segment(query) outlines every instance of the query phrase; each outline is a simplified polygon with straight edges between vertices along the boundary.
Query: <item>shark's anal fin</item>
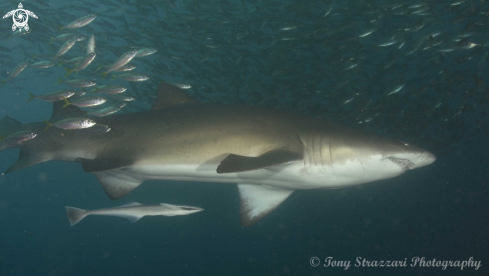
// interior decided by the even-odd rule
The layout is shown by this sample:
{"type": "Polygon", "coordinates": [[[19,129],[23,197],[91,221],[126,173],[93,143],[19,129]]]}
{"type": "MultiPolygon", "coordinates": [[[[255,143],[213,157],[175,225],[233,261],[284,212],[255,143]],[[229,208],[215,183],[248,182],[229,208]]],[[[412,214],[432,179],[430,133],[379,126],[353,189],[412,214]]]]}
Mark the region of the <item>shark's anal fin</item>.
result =
{"type": "Polygon", "coordinates": [[[103,171],[115,169],[129,166],[133,164],[135,162],[131,159],[125,159],[121,157],[107,158],[109,157],[101,157],[103,158],[89,159],[80,159],[83,168],[85,172],[90,172],[103,171]]]}
{"type": "Polygon", "coordinates": [[[40,163],[51,160],[51,159],[45,156],[32,154],[26,151],[21,149],[20,152],[19,158],[16,163],[15,163],[5,171],[5,174],[34,165],[40,163]]]}
{"type": "Polygon", "coordinates": [[[302,160],[302,154],[297,153],[293,152],[283,149],[278,149],[267,152],[260,156],[256,157],[250,157],[231,154],[223,160],[217,168],[217,173],[232,173],[248,171],[256,170],[261,169],[272,166],[284,164],[295,161],[302,160]]]}
{"type": "Polygon", "coordinates": [[[114,170],[98,171],[93,173],[97,178],[102,185],[109,198],[114,200],[122,197],[129,193],[134,189],[139,186],[143,181],[121,170],[115,169],[114,170]]]}
{"type": "Polygon", "coordinates": [[[237,184],[240,196],[240,218],[242,226],[246,227],[251,225],[262,219],[271,212],[286,199],[287,199],[294,190],[281,189],[269,186],[249,184],[237,184]]]}
{"type": "Polygon", "coordinates": [[[188,95],[180,89],[170,84],[166,83],[161,83],[158,87],[157,98],[153,105],[151,109],[156,110],[163,109],[175,105],[189,103],[200,103],[198,101],[188,95]]]}

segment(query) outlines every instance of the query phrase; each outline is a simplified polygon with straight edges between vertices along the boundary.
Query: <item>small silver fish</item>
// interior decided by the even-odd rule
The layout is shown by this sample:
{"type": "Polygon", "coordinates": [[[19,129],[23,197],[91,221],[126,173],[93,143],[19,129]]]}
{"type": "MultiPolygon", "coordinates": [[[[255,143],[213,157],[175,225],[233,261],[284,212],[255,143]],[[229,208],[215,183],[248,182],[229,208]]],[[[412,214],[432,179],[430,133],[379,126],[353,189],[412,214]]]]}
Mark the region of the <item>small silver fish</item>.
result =
{"type": "Polygon", "coordinates": [[[142,57],[150,55],[156,53],[158,50],[154,48],[143,48],[138,50],[136,56],[134,57],[142,57]]]}
{"type": "Polygon", "coordinates": [[[69,51],[74,45],[77,41],[77,39],[78,38],[74,37],[65,42],[62,46],[58,51],[55,56],[53,60],[55,60],[62,55],[69,51]]]}
{"type": "Polygon", "coordinates": [[[66,33],[68,34],[63,34],[58,36],[55,38],[51,37],[51,40],[49,44],[50,44],[55,40],[60,40],[65,41],[70,39],[74,37],[77,37],[77,41],[82,41],[86,39],[87,37],[83,35],[81,35],[77,33],[66,33]]]}
{"type": "Polygon", "coordinates": [[[113,71],[122,72],[131,71],[135,69],[136,67],[136,66],[131,64],[127,64],[123,66],[116,70],[113,71]]]}
{"type": "Polygon", "coordinates": [[[112,77],[114,78],[120,78],[127,81],[145,81],[149,79],[149,77],[143,74],[137,73],[128,73],[120,75],[114,76],[112,77]]]}
{"type": "Polygon", "coordinates": [[[118,59],[112,64],[106,72],[102,73],[103,77],[105,78],[108,73],[116,70],[130,62],[136,55],[139,52],[136,50],[132,50],[125,53],[118,59]]]}
{"type": "Polygon", "coordinates": [[[95,87],[95,90],[93,90],[90,92],[96,93],[100,93],[113,94],[122,93],[126,91],[127,89],[126,87],[119,85],[106,85],[99,87],[95,87]]]}
{"type": "Polygon", "coordinates": [[[88,113],[89,115],[98,116],[100,117],[109,115],[117,112],[127,105],[127,103],[118,103],[114,104],[105,108],[93,111],[88,113]]]}
{"type": "Polygon", "coordinates": [[[130,202],[130,203],[113,208],[109,208],[93,210],[85,210],[66,206],[67,215],[71,226],[75,225],[88,215],[99,215],[123,217],[133,223],[145,216],[170,216],[187,215],[205,210],[204,209],[190,206],[181,206],[161,203],[157,205],[145,205],[135,202],[130,202]]]}
{"type": "Polygon", "coordinates": [[[62,29],[59,30],[68,29],[73,29],[82,27],[87,25],[93,21],[97,16],[96,14],[92,14],[79,18],[67,25],[60,28],[62,29]]]}
{"type": "Polygon", "coordinates": [[[91,53],[95,53],[95,38],[93,34],[90,37],[90,38],[87,45],[87,55],[91,53]]]}
{"type": "Polygon", "coordinates": [[[45,95],[37,96],[29,92],[27,93],[31,96],[30,97],[27,101],[32,101],[33,99],[37,99],[50,102],[58,101],[62,100],[66,98],[69,98],[75,95],[76,91],[70,90],[59,90],[61,91],[57,91],[46,94],[45,95]]]}
{"type": "Polygon", "coordinates": [[[97,124],[93,126],[92,127],[83,129],[80,129],[74,130],[78,133],[91,135],[95,135],[105,133],[110,131],[111,129],[109,126],[100,124],[97,124]]]}
{"type": "Polygon", "coordinates": [[[67,130],[71,130],[89,128],[95,125],[97,123],[96,122],[90,119],[84,118],[67,118],[54,123],[44,120],[47,126],[44,130],[46,131],[48,129],[52,126],[67,130]]]}
{"type": "Polygon", "coordinates": [[[31,68],[38,69],[44,69],[49,68],[54,66],[56,64],[52,61],[42,61],[30,65],[29,67],[31,68]]]}
{"type": "Polygon", "coordinates": [[[26,131],[20,131],[7,136],[6,137],[0,136],[0,140],[2,143],[13,144],[22,145],[23,142],[33,139],[38,135],[36,133],[29,130],[24,130],[26,131]]]}
{"type": "Polygon", "coordinates": [[[125,95],[125,93],[123,94],[115,94],[109,95],[111,98],[115,100],[127,102],[137,100],[134,97],[125,95]]]}
{"type": "Polygon", "coordinates": [[[100,97],[85,97],[83,98],[77,98],[74,100],[70,101],[66,99],[64,99],[65,103],[62,108],[64,108],[68,106],[69,105],[74,105],[80,107],[87,107],[100,105],[106,102],[107,100],[106,98],[100,97]]]}
{"type": "Polygon", "coordinates": [[[168,82],[168,83],[181,89],[189,89],[193,87],[190,84],[178,82],[168,82]]]}
{"type": "Polygon", "coordinates": [[[80,71],[84,69],[89,65],[90,65],[93,60],[95,59],[96,55],[96,53],[95,52],[91,52],[73,69],[69,69],[65,68],[65,70],[68,72],[66,76],[65,77],[69,76],[72,72],[76,71],[76,72],[80,71]]]}
{"type": "Polygon", "coordinates": [[[60,83],[64,83],[71,86],[76,87],[89,87],[94,86],[97,84],[94,82],[89,80],[81,79],[76,79],[65,81],[64,81],[60,78],[58,78],[58,82],[54,84],[56,85],[60,83]]]}
{"type": "Polygon", "coordinates": [[[26,60],[18,65],[6,80],[2,80],[2,85],[0,85],[0,87],[4,86],[6,83],[16,77],[28,66],[29,62],[30,61],[26,60]]]}

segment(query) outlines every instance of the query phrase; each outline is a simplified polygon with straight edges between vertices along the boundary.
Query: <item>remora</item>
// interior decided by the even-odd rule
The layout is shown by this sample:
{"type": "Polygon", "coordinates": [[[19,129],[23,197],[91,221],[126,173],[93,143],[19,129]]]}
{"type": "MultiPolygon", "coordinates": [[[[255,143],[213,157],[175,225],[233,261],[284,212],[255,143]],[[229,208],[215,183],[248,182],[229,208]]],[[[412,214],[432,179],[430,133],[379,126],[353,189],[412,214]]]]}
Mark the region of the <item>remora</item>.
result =
{"type": "MultiPolygon", "coordinates": [[[[112,131],[96,135],[85,134],[53,128],[43,132],[44,123],[33,123],[24,125],[7,116],[0,120],[0,134],[5,136],[16,131],[29,129],[37,132],[37,137],[20,145],[8,145],[21,147],[19,160],[8,169],[7,173],[49,160],[80,162],[84,170],[96,176],[111,199],[121,198],[147,180],[160,180],[237,183],[241,202],[241,222],[243,226],[248,226],[260,220],[272,211],[296,189],[317,189],[346,187],[394,177],[408,170],[426,166],[435,161],[434,155],[413,145],[381,137],[322,120],[294,113],[261,107],[207,104],[195,100],[176,87],[164,83],[159,85],[156,100],[150,111],[93,118],[98,124],[108,125],[112,131]]],[[[62,109],[63,102],[54,102],[51,123],[69,117],[91,117],[72,106],[62,109]]],[[[0,145],[0,150],[8,147],[0,145]]]]}

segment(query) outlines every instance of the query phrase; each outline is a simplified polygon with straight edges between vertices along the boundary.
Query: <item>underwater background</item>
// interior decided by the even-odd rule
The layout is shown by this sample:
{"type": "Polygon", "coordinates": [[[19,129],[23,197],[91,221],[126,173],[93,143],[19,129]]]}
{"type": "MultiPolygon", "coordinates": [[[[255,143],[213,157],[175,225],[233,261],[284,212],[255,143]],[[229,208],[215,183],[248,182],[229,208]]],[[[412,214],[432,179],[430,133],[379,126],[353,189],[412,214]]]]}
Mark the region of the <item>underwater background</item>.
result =
{"type": "MultiPolygon", "coordinates": [[[[405,173],[399,177],[358,186],[334,190],[297,191],[266,218],[247,228],[241,227],[239,220],[239,196],[234,184],[149,181],[118,201],[110,200],[94,176],[83,171],[80,164],[52,161],[0,176],[0,275],[414,275],[487,275],[489,263],[487,233],[489,226],[487,153],[489,91],[487,85],[489,46],[489,4],[483,0],[397,1],[282,1],[270,0],[212,1],[156,0],[138,1],[21,1],[25,9],[34,12],[39,18],[29,18],[30,31],[25,34],[12,32],[12,17],[0,20],[0,79],[5,80],[21,62],[51,60],[64,42],[50,40],[66,31],[59,28],[91,13],[98,17],[88,25],[69,31],[95,37],[97,58],[87,69],[65,78],[64,61],[85,54],[87,40],[78,42],[53,67],[44,69],[27,68],[0,88],[0,117],[9,116],[23,123],[49,120],[53,104],[38,100],[28,101],[30,93],[40,95],[66,88],[65,84],[54,85],[59,79],[87,78],[102,84],[120,84],[128,86],[127,94],[135,98],[120,113],[148,110],[156,97],[157,84],[162,81],[181,86],[190,95],[207,103],[255,105],[287,110],[322,118],[416,145],[434,153],[438,158],[432,165],[405,173]],[[91,216],[71,228],[64,206],[94,209],[117,206],[131,201],[149,204],[168,203],[203,207],[206,211],[187,216],[167,217],[146,217],[135,223],[119,218],[91,216]],[[150,77],[148,81],[130,82],[120,79],[102,78],[100,65],[108,65],[130,49],[149,47],[159,50],[154,54],[134,60],[136,71],[150,77]],[[407,260],[408,267],[349,267],[323,267],[326,257],[354,262],[357,257],[373,260],[407,260]],[[483,265],[477,270],[473,267],[409,267],[412,257],[442,260],[467,260],[471,257],[483,265]],[[320,258],[320,265],[314,268],[310,263],[312,257],[320,258]]],[[[0,171],[5,171],[18,159],[19,149],[7,149],[1,153],[0,171]]],[[[0,15],[17,8],[19,2],[1,0],[0,15]]]]}

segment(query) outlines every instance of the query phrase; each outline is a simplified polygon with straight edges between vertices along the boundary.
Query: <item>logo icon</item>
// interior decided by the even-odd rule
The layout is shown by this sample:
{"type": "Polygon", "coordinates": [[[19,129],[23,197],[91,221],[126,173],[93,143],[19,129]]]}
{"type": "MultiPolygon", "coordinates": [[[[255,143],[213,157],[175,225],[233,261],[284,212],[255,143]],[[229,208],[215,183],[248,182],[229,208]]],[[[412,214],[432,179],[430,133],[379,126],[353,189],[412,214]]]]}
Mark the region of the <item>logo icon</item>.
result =
{"type": "Polygon", "coordinates": [[[320,259],[317,257],[312,257],[310,260],[310,264],[312,267],[316,267],[319,266],[320,263],[320,259]]]}
{"type": "Polygon", "coordinates": [[[27,23],[28,21],[29,16],[31,16],[37,19],[38,19],[37,15],[32,12],[28,10],[23,10],[23,5],[19,2],[18,9],[9,12],[3,16],[3,19],[7,18],[11,16],[12,16],[13,20],[12,31],[15,31],[18,27],[20,31],[22,28],[26,31],[29,31],[29,27],[27,23]]]}

